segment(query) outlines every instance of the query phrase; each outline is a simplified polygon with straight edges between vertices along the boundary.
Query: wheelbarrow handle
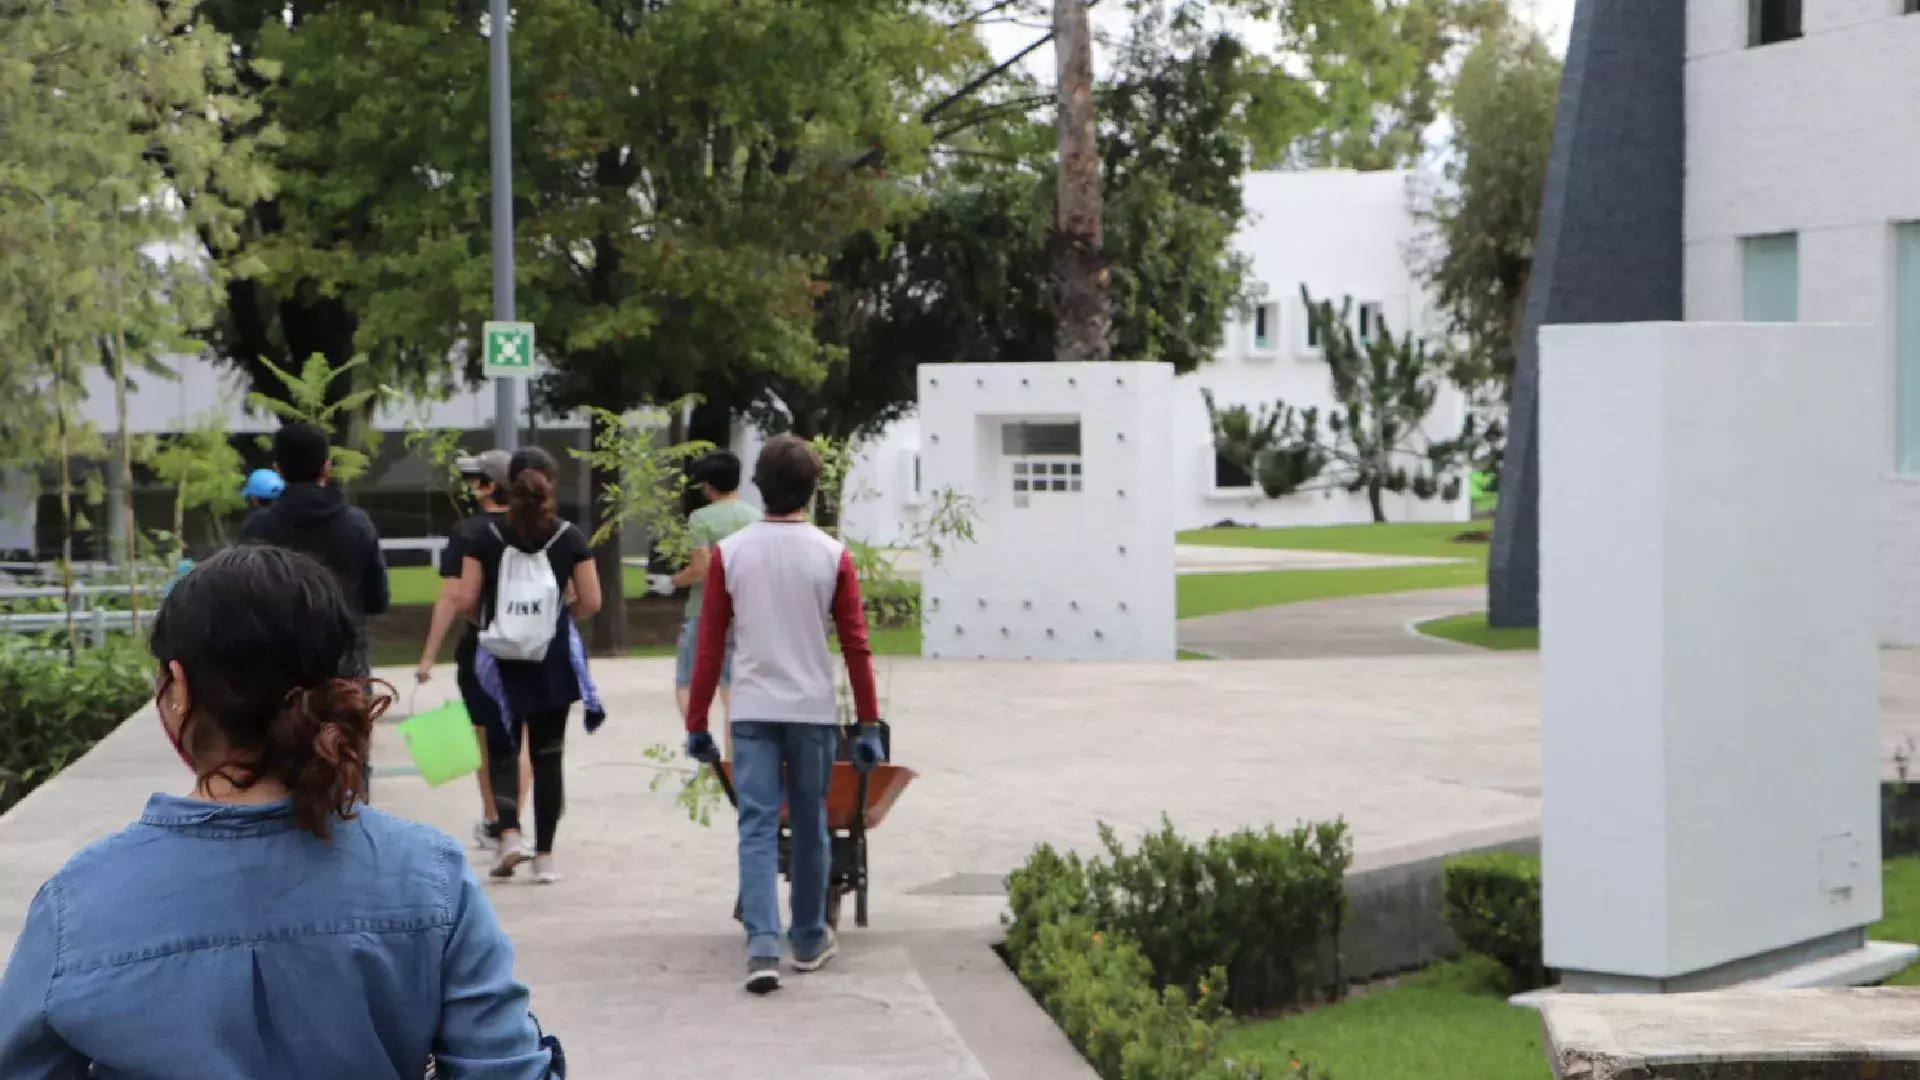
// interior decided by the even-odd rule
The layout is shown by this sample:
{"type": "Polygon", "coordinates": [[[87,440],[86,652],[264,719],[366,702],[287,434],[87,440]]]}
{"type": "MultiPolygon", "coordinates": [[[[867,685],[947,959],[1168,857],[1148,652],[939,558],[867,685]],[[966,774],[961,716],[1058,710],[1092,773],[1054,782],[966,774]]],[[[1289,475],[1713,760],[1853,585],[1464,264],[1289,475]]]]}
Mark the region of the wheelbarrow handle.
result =
{"type": "Polygon", "coordinates": [[[730,804],[737,810],[739,806],[737,794],[731,781],[728,770],[721,767],[720,763],[715,763],[704,767],[711,769],[718,780],[730,804]]]}

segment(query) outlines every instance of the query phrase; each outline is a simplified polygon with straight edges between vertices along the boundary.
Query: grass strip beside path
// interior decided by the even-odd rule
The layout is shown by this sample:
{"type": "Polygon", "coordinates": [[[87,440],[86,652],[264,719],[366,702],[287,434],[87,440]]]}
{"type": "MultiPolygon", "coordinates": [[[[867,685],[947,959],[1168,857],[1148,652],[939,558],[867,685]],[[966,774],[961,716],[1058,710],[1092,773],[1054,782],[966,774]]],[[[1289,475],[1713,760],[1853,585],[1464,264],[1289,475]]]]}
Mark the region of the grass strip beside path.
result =
{"type": "Polygon", "coordinates": [[[1274,550],[1303,550],[1377,555],[1469,559],[1486,563],[1491,547],[1486,541],[1462,542],[1455,539],[1463,534],[1489,530],[1490,522],[1396,523],[1264,529],[1246,528],[1212,528],[1178,533],[1177,543],[1189,545],[1274,550]]]}
{"type": "Polygon", "coordinates": [[[1486,568],[1477,561],[1439,565],[1333,570],[1262,571],[1242,573],[1180,575],[1177,584],[1177,617],[1181,619],[1302,602],[1391,593],[1485,585],[1486,568]]]}
{"type": "Polygon", "coordinates": [[[1398,985],[1369,992],[1342,1003],[1274,1021],[1244,1025],[1228,1036],[1224,1048],[1227,1057],[1258,1060],[1270,1075],[1286,1075],[1291,1061],[1298,1060],[1339,1080],[1551,1080],[1537,1012],[1508,1004],[1503,989],[1503,973],[1492,961],[1476,958],[1437,964],[1402,979],[1398,985]]]}
{"type": "Polygon", "coordinates": [[[1540,637],[1538,628],[1494,628],[1488,625],[1488,614],[1483,611],[1441,618],[1418,624],[1417,629],[1424,635],[1496,651],[1535,651],[1539,649],[1540,637]]]}
{"type": "MultiPolygon", "coordinates": [[[[1508,1005],[1497,967],[1482,958],[1439,963],[1385,987],[1332,1006],[1270,1021],[1246,1023],[1231,1033],[1225,1046],[1230,1057],[1255,1059],[1281,1075],[1297,1059],[1342,1080],[1548,1080],[1551,1075],[1541,1043],[1540,1019],[1535,1011],[1508,1005]]],[[[1887,860],[1883,872],[1884,918],[1868,930],[1871,939],[1920,944],[1920,857],[1887,860]]],[[[1920,965],[1890,980],[1888,985],[1920,986],[1920,965]]]]}

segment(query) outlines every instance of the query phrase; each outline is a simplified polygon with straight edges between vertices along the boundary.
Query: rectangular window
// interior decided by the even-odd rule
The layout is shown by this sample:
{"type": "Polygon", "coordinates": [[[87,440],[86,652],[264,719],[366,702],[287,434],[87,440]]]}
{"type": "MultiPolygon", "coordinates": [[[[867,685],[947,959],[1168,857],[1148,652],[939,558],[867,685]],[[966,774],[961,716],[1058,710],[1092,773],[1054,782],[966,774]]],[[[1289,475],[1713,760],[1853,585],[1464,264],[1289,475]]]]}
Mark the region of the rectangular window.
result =
{"type": "Polygon", "coordinates": [[[1060,493],[1079,492],[1083,490],[1082,462],[1076,460],[1042,460],[1018,461],[1012,462],[1012,489],[1016,494],[1037,493],[1060,493]]]}
{"type": "Polygon", "coordinates": [[[1253,351],[1263,353],[1274,351],[1279,329],[1279,309],[1277,304],[1262,303],[1256,306],[1253,312],[1253,351]]]}
{"type": "Polygon", "coordinates": [[[1214,459],[1213,488],[1221,491],[1247,489],[1253,486],[1252,476],[1247,469],[1216,452],[1214,459]]]}
{"type": "Polygon", "coordinates": [[[1357,305],[1356,328],[1359,340],[1363,342],[1372,342],[1377,340],[1382,331],[1382,305],[1377,302],[1367,302],[1357,305]]]}
{"type": "Polygon", "coordinates": [[[1749,0],[1749,46],[1763,46],[1798,39],[1803,35],[1802,18],[1802,0],[1749,0]]]}
{"type": "Polygon", "coordinates": [[[1798,320],[1798,256],[1797,233],[1742,238],[1743,320],[1751,322],[1789,322],[1798,320]]]}
{"type": "Polygon", "coordinates": [[[1896,229],[1895,325],[1896,345],[1896,456],[1898,471],[1904,474],[1920,474],[1920,222],[1903,224],[1896,229]]]}
{"type": "Polygon", "coordinates": [[[1320,328],[1309,311],[1302,319],[1304,330],[1303,338],[1304,342],[1303,354],[1311,356],[1318,355],[1322,348],[1320,328]]]}
{"type": "Polygon", "coordinates": [[[1069,422],[1034,423],[1020,422],[1006,423],[1002,428],[1002,453],[1010,458],[1040,455],[1055,455],[1077,457],[1081,455],[1081,425],[1077,420],[1069,422]]]}

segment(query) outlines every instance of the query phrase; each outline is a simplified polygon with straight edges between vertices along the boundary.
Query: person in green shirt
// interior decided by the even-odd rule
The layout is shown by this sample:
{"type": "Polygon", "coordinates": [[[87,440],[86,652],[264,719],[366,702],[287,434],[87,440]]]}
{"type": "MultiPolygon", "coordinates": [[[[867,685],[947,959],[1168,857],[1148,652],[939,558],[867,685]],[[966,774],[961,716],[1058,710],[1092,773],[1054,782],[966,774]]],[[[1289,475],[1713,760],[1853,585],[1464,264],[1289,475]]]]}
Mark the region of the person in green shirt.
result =
{"type": "MultiPolygon", "coordinates": [[[[739,500],[742,464],[732,451],[716,450],[704,456],[692,466],[692,481],[701,487],[708,504],[693,512],[689,519],[690,552],[688,565],[671,579],[674,587],[691,589],[677,644],[675,683],[676,698],[683,720],[687,711],[699,637],[699,623],[711,548],[725,538],[762,518],[759,510],[739,500]]],[[[724,707],[730,709],[729,688],[733,650],[730,639],[719,693],[724,707]]],[[[723,724],[720,729],[726,733],[729,725],[723,724]]],[[[730,756],[730,736],[727,740],[730,756]]]]}

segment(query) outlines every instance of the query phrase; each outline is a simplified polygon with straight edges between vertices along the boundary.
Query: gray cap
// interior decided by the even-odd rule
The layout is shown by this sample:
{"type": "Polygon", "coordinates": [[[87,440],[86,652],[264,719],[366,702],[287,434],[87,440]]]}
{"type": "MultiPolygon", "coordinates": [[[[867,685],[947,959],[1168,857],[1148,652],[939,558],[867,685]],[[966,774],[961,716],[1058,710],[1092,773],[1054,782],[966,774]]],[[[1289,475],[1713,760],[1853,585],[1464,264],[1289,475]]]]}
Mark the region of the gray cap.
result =
{"type": "Polygon", "coordinates": [[[491,449],[476,455],[459,457],[455,463],[458,471],[465,477],[483,477],[495,485],[503,488],[508,486],[512,455],[505,450],[491,449]]]}

